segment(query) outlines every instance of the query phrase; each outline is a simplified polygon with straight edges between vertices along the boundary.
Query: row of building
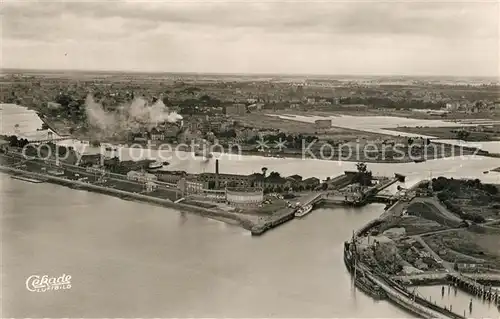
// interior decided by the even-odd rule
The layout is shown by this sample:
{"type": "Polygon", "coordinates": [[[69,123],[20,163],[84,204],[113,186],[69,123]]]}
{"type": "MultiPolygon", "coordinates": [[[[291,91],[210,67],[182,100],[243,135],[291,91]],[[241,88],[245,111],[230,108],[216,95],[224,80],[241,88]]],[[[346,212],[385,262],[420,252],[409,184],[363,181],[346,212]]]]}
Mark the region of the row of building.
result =
{"type": "MultiPolygon", "coordinates": [[[[255,207],[261,204],[264,200],[264,190],[260,187],[227,187],[216,189],[209,189],[207,183],[187,176],[187,174],[172,172],[172,176],[176,177],[167,179],[171,182],[164,182],[158,179],[157,175],[141,171],[131,171],[127,173],[127,179],[136,182],[143,183],[148,191],[154,191],[160,185],[176,189],[180,192],[182,197],[187,197],[206,201],[223,202],[235,207],[241,208],[250,207],[255,207]],[[170,183],[174,181],[177,183],[170,183]]],[[[160,177],[166,175],[161,173],[160,177]]]]}
{"type": "Polygon", "coordinates": [[[234,206],[252,206],[261,204],[263,200],[265,190],[282,190],[294,188],[314,189],[320,185],[320,180],[314,177],[305,179],[298,175],[294,175],[287,177],[282,177],[278,174],[273,172],[268,176],[262,173],[254,173],[249,175],[231,174],[223,174],[219,173],[218,160],[216,160],[216,173],[189,174],[183,171],[160,171],[153,174],[142,171],[131,171],[127,173],[127,179],[143,183],[159,183],[176,189],[180,192],[182,197],[193,197],[201,199],[222,202],[226,202],[234,206]]]}

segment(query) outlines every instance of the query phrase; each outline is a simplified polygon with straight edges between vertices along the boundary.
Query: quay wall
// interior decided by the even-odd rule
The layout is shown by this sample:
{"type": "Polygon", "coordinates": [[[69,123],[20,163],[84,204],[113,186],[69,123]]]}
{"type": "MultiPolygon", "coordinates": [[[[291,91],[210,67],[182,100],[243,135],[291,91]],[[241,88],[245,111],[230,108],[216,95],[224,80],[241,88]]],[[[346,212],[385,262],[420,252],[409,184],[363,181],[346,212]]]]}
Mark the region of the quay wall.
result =
{"type": "Polygon", "coordinates": [[[239,216],[226,212],[180,203],[175,203],[169,200],[120,190],[74,180],[69,180],[64,178],[32,172],[25,171],[9,167],[0,166],[0,171],[8,173],[18,173],[49,181],[53,183],[65,186],[78,186],[79,188],[96,192],[120,197],[133,198],[141,201],[155,204],[166,207],[198,214],[202,216],[218,218],[225,218],[236,221],[245,229],[250,230],[254,227],[253,223],[239,216]]]}

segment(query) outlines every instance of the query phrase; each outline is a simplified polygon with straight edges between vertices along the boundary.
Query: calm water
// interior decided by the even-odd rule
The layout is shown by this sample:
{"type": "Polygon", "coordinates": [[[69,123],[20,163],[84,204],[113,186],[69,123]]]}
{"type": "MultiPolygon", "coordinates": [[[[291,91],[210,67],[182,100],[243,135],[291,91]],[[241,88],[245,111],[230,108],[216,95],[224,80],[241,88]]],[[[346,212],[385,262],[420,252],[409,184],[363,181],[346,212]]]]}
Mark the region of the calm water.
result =
{"type": "MultiPolygon", "coordinates": [[[[385,317],[396,318],[410,316],[386,302],[376,302],[353,289],[351,279],[342,262],[342,245],[355,229],[383,213],[383,205],[372,205],[358,209],[320,209],[303,219],[290,222],[258,238],[253,238],[245,230],[208,219],[167,209],[48,184],[30,184],[0,175],[2,214],[1,220],[3,249],[3,316],[8,317],[326,317],[385,317]],[[72,275],[71,290],[34,293],[25,290],[25,280],[32,274],[59,276],[64,273],[72,275]]],[[[395,171],[408,174],[407,186],[430,176],[478,177],[488,181],[497,181],[500,174],[481,174],[484,170],[499,166],[496,159],[476,159],[461,160],[457,158],[416,164],[369,164],[375,174],[391,174],[395,171]]],[[[337,175],[346,169],[354,169],[354,163],[340,163],[329,161],[243,157],[238,159],[222,156],[221,173],[252,173],[265,166],[284,175],[299,174],[305,177],[312,176],[324,177],[337,175]]],[[[192,172],[213,171],[213,162],[172,159],[171,168],[192,172]]],[[[9,125],[17,119],[9,117],[9,125]]]]}
{"type": "MultiPolygon", "coordinates": [[[[47,137],[48,130],[38,131],[42,126],[43,123],[34,111],[30,110],[27,108],[13,104],[0,104],[0,134],[7,135],[17,135],[24,138],[35,139],[46,139],[47,137]]],[[[57,135],[53,133],[53,137],[57,137],[57,135]]]]}
{"type": "Polygon", "coordinates": [[[448,294],[448,288],[446,285],[444,296],[442,296],[441,289],[442,286],[423,286],[421,287],[417,287],[416,290],[420,296],[437,303],[439,305],[448,307],[449,309],[452,304],[452,310],[459,314],[463,314],[465,312],[467,317],[472,318],[491,318],[493,319],[500,318],[500,312],[494,304],[475,297],[458,289],[456,293],[452,287],[448,294]],[[471,298],[473,302],[472,312],[469,312],[469,305],[471,298]]]}
{"type": "Polygon", "coordinates": [[[342,242],[350,237],[352,229],[360,226],[381,213],[384,206],[374,205],[355,210],[343,209],[318,210],[304,219],[289,223],[259,238],[254,238],[239,228],[192,215],[183,215],[175,211],[48,184],[30,184],[1,175],[3,212],[2,216],[3,242],[3,301],[5,317],[392,317],[409,317],[399,309],[385,302],[377,302],[352,289],[351,280],[342,262],[342,242]],[[47,274],[57,276],[63,273],[72,275],[72,289],[65,291],[34,293],[26,290],[25,281],[31,274],[47,274]]]}

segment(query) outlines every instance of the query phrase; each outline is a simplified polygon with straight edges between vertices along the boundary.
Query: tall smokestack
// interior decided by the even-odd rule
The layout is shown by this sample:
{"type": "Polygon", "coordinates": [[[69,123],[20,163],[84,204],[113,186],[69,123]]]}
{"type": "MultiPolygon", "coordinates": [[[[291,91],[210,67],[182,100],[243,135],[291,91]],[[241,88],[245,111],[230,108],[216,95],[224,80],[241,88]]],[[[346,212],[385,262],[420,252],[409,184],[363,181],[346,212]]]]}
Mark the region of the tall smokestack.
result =
{"type": "Polygon", "coordinates": [[[218,189],[219,187],[219,161],[220,160],[216,159],[215,164],[215,188],[218,189]]]}

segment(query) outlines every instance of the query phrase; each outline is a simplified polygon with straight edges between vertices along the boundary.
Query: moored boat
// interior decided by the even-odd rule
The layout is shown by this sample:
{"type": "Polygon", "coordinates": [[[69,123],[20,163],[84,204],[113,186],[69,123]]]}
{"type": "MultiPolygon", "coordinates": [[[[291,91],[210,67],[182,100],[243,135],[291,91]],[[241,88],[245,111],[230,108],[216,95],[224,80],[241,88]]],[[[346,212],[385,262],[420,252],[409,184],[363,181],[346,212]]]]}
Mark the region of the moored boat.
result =
{"type": "Polygon", "coordinates": [[[158,161],[156,161],[154,162],[149,164],[148,168],[151,169],[158,169],[163,167],[163,163],[158,161]]]}
{"type": "Polygon", "coordinates": [[[308,214],[312,211],[313,207],[312,205],[307,205],[303,207],[302,207],[295,213],[295,217],[299,217],[299,218],[304,216],[308,214]]]}

